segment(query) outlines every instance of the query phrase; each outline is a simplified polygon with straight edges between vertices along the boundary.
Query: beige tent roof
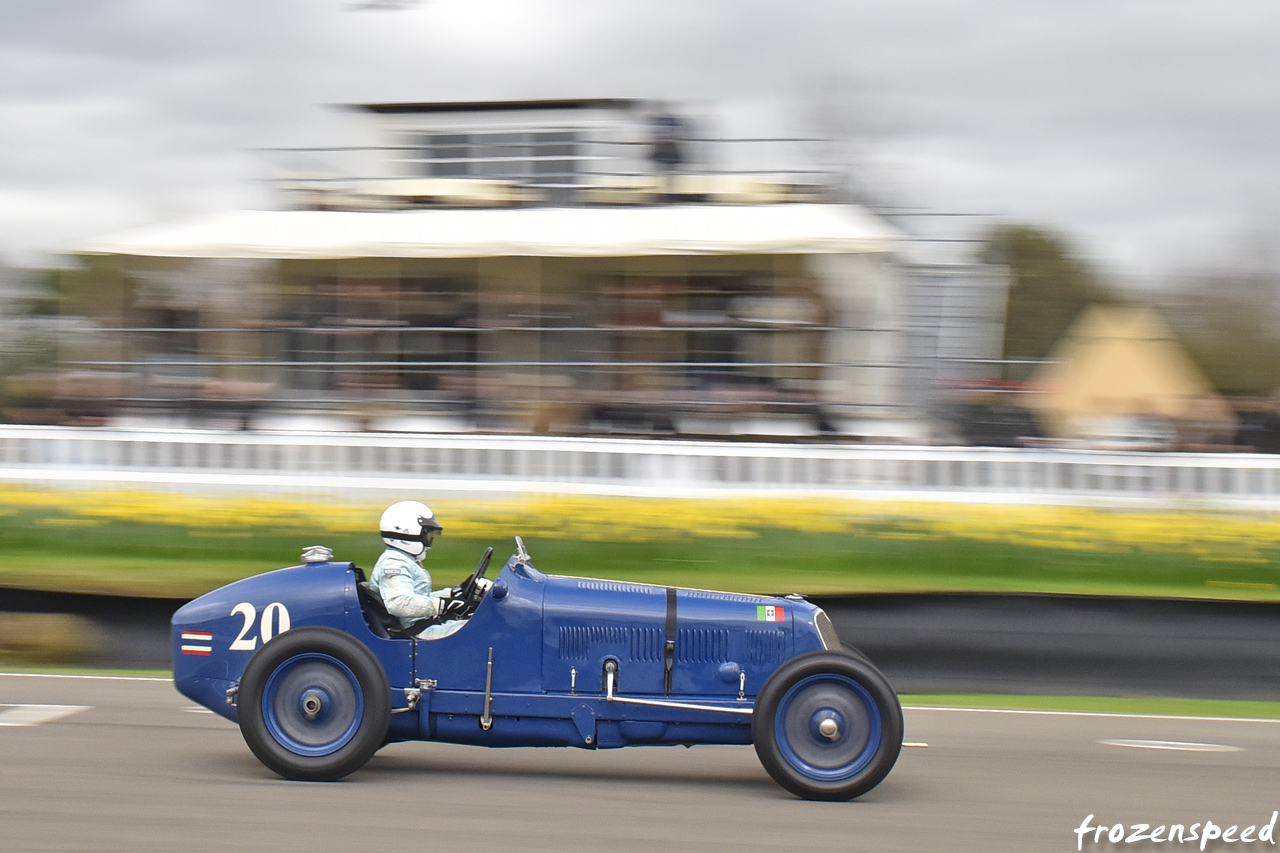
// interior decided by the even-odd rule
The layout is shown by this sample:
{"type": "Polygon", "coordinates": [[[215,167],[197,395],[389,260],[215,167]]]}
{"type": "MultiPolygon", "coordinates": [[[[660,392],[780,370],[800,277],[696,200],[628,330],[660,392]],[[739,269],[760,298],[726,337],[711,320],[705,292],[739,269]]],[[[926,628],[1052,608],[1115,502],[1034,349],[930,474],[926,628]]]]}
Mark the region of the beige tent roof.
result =
{"type": "Polygon", "coordinates": [[[325,259],[381,257],[420,258],[466,258],[522,256],[559,257],[627,257],[657,255],[855,253],[896,251],[901,234],[868,211],[852,205],[798,203],[746,205],[662,205],[627,207],[430,209],[391,211],[237,211],[189,221],[135,229],[71,247],[70,253],[192,258],[325,259]]]}
{"type": "Polygon", "coordinates": [[[1041,369],[1033,379],[1034,394],[1030,404],[1040,415],[1049,431],[1059,437],[1076,438],[1081,425],[1091,419],[1114,417],[1162,417],[1174,422],[1196,422],[1206,427],[1228,429],[1235,424],[1233,413],[1164,323],[1152,310],[1093,306],[1083,313],[1051,352],[1052,363],[1041,369]]]}

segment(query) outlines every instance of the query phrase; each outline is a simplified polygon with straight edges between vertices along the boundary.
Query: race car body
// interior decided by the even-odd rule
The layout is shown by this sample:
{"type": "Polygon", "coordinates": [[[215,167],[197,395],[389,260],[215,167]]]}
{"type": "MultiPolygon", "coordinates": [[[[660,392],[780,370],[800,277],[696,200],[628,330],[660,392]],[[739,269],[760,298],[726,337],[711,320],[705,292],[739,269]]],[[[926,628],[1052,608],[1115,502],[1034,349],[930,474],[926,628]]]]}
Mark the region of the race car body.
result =
{"type": "Polygon", "coordinates": [[[902,721],[897,698],[880,673],[858,652],[843,647],[823,610],[797,597],[778,598],[549,575],[535,569],[521,544],[486,592],[477,591],[488,557],[467,585],[475,607],[463,628],[430,640],[401,636],[359,567],[314,550],[311,562],[238,581],[188,603],[173,616],[174,679],[182,694],[239,724],[249,746],[267,766],[289,779],[334,779],[353,772],[388,741],[429,740],[489,746],[573,746],[591,749],[643,744],[754,744],[767,770],[786,788],[808,798],[849,799],[878,784],[893,766],[901,743],[902,721]]]}

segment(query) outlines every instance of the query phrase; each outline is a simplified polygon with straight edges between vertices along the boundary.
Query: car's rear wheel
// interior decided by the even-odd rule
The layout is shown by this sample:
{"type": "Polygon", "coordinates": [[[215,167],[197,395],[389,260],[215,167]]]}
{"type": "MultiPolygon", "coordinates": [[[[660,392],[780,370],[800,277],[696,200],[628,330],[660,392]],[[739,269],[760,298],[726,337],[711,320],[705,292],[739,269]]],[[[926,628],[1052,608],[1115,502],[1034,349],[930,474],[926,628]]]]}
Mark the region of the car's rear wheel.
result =
{"type": "Polygon", "coordinates": [[[794,658],[775,671],[763,686],[757,698],[752,719],[753,743],[763,766],[779,785],[805,799],[846,800],[862,795],[880,783],[891,770],[900,752],[903,732],[901,708],[895,693],[881,674],[870,663],[840,652],[814,652],[794,658]]]}
{"type": "Polygon", "coordinates": [[[341,631],[325,627],[304,627],[283,633],[262,647],[251,659],[242,678],[238,695],[238,719],[245,742],[264,765],[283,777],[300,780],[327,781],[338,779],[362,767],[385,741],[390,719],[390,693],[386,675],[376,657],[361,643],[341,631]]]}

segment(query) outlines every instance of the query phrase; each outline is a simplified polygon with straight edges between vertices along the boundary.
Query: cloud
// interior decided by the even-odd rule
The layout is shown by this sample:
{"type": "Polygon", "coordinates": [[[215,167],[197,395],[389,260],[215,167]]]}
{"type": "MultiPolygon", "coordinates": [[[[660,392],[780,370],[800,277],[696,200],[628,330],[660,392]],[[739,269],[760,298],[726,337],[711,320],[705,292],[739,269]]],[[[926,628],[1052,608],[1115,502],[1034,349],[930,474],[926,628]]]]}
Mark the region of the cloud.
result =
{"type": "Polygon", "coordinates": [[[224,1],[116,0],[74,6],[10,0],[0,19],[0,198],[32,204],[32,215],[0,218],[0,250],[24,256],[112,228],[157,217],[262,202],[260,147],[344,144],[356,138],[350,115],[324,107],[345,102],[599,96],[657,97],[718,105],[723,113],[715,128],[734,133],[797,133],[818,128],[853,135],[862,164],[900,203],[1037,221],[1077,235],[1101,257],[1128,271],[1155,269],[1196,240],[1210,248],[1235,229],[1272,215],[1280,184],[1280,5],[1268,0],[1092,0],[1071,4],[1042,0],[900,0],[894,3],[631,0],[424,0],[401,11],[353,11],[341,0],[224,1]]]}

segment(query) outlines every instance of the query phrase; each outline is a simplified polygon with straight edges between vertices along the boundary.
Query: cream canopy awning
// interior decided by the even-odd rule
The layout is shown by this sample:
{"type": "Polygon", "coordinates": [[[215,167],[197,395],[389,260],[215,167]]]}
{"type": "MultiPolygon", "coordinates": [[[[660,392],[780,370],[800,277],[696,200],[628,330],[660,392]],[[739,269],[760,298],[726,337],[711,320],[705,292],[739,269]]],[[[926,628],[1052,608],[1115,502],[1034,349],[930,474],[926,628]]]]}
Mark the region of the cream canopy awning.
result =
{"type": "Polygon", "coordinates": [[[393,211],[236,211],[188,221],[134,229],[71,247],[70,254],[193,258],[326,259],[384,257],[407,258],[552,257],[628,257],[662,255],[799,254],[883,253],[898,250],[901,234],[868,211],[852,205],[797,203],[757,205],[660,205],[636,207],[511,208],[491,209],[428,209],[393,211]]]}
{"type": "Polygon", "coordinates": [[[1162,320],[1151,310],[1116,307],[1090,306],[1073,325],[1050,353],[1051,362],[1034,375],[1031,386],[1036,390],[1027,404],[1040,415],[1052,434],[1067,438],[1082,437],[1080,431],[1099,418],[1124,417],[1154,417],[1176,422],[1196,422],[1209,431],[1229,431],[1235,424],[1234,414],[1162,320]]]}

